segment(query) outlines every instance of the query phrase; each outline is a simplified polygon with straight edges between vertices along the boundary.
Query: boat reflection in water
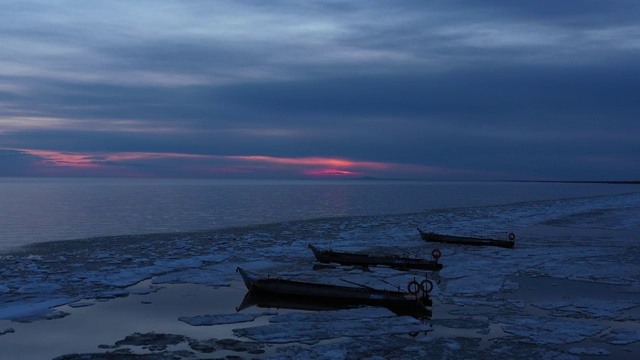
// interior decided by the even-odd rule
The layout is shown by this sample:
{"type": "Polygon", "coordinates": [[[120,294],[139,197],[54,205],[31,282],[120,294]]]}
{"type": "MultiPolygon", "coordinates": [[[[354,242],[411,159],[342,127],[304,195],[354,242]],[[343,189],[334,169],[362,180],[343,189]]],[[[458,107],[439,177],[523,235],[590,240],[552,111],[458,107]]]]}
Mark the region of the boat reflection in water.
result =
{"type": "Polygon", "coordinates": [[[435,271],[441,270],[444,266],[438,260],[441,254],[439,250],[435,249],[432,253],[433,260],[429,260],[418,258],[404,257],[393,255],[386,256],[380,255],[374,255],[359,253],[352,253],[336,251],[329,249],[321,249],[310,244],[308,246],[312,251],[317,260],[322,263],[336,263],[344,265],[369,266],[387,266],[398,269],[419,269],[435,271]]]}
{"type": "Polygon", "coordinates": [[[385,307],[399,316],[410,316],[420,319],[426,319],[431,317],[431,308],[432,302],[424,288],[424,284],[415,283],[413,288],[411,282],[409,288],[417,290],[411,293],[399,291],[375,289],[367,286],[352,287],[305,282],[269,277],[259,277],[239,267],[236,271],[241,274],[248,291],[242,302],[236,309],[240,311],[251,306],[256,306],[266,308],[282,308],[313,311],[346,309],[367,306],[385,307]]]}

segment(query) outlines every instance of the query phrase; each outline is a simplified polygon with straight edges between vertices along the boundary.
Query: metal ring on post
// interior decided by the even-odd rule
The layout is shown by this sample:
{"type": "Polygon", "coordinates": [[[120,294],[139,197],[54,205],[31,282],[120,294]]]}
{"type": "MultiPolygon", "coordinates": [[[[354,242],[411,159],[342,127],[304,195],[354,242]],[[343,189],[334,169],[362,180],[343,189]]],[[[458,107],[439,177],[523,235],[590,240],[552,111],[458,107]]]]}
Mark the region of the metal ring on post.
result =
{"type": "Polygon", "coordinates": [[[420,287],[423,292],[423,293],[427,294],[431,292],[433,288],[433,284],[430,280],[426,279],[420,283],[420,287]]]}
{"type": "Polygon", "coordinates": [[[438,248],[434,248],[431,253],[434,259],[438,260],[441,256],[442,255],[440,250],[438,248]]]}
{"type": "Polygon", "coordinates": [[[512,232],[511,231],[508,235],[508,239],[511,241],[514,241],[515,239],[515,234],[512,232]]]}
{"type": "Polygon", "coordinates": [[[413,280],[409,282],[407,286],[407,290],[409,293],[410,294],[414,295],[418,293],[421,289],[420,283],[419,283],[415,280],[413,280]]]}

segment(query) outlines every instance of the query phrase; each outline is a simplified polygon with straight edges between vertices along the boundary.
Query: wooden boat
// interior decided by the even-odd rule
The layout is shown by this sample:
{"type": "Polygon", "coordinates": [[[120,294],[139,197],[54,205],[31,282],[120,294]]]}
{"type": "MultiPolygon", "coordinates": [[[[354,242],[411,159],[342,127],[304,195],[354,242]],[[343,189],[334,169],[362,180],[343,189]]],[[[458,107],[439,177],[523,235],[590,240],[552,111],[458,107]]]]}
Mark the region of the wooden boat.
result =
{"type": "Polygon", "coordinates": [[[394,256],[379,256],[357,253],[340,252],[329,249],[323,250],[309,244],[308,246],[312,251],[319,262],[326,263],[338,263],[344,265],[351,265],[370,266],[383,265],[399,269],[418,269],[438,271],[442,269],[443,265],[438,262],[440,252],[436,248],[432,253],[434,260],[428,260],[417,258],[413,258],[394,256]]]}
{"type": "Polygon", "coordinates": [[[465,245],[488,246],[494,246],[508,248],[513,248],[515,244],[515,233],[508,233],[508,240],[500,240],[483,238],[469,237],[445,235],[432,232],[425,232],[418,228],[417,228],[422,239],[429,242],[436,242],[465,245]]]}
{"type": "Polygon", "coordinates": [[[336,306],[360,306],[364,305],[385,307],[397,313],[405,314],[421,318],[430,316],[429,308],[432,304],[428,292],[432,286],[429,280],[425,280],[419,285],[415,280],[409,283],[408,289],[413,289],[412,293],[392,290],[377,289],[362,285],[358,287],[344,286],[298,281],[279,278],[261,277],[238,267],[236,271],[240,273],[244,283],[250,293],[278,298],[284,301],[315,304],[322,302],[336,306]]]}

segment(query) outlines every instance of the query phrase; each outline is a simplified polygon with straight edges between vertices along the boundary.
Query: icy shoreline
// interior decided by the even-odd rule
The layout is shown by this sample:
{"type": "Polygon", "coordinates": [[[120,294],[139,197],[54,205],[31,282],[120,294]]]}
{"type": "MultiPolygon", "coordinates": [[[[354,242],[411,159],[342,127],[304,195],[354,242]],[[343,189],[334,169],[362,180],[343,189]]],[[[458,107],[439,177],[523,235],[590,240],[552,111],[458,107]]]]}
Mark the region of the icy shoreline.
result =
{"type": "MultiPolygon", "coordinates": [[[[308,243],[347,250],[392,251],[427,257],[434,245],[421,241],[415,228],[432,225],[431,230],[447,233],[494,234],[496,229],[514,230],[518,236],[515,249],[482,248],[439,244],[444,270],[429,276],[435,281],[433,319],[427,324],[414,323],[410,318],[392,317],[373,308],[324,313],[288,312],[260,309],[238,313],[205,297],[214,307],[201,313],[188,315],[189,300],[175,305],[184,312],[176,315],[169,329],[232,327],[228,341],[210,339],[210,348],[200,340],[178,333],[171,337],[143,335],[157,330],[151,327],[124,342],[132,333],[113,334],[116,339],[105,348],[89,351],[97,354],[130,348],[138,352],[159,354],[157,359],[206,357],[202,349],[216,348],[221,356],[238,355],[243,357],[337,359],[346,357],[377,358],[456,357],[497,357],[574,358],[592,356],[637,357],[640,340],[640,264],[640,247],[638,211],[638,194],[583,200],[553,201],[484,208],[456,209],[409,215],[359,217],[296,222],[207,232],[105,238],[100,241],[56,242],[32,246],[15,253],[0,255],[2,282],[0,286],[0,347],[8,353],[26,351],[13,344],[44,321],[49,327],[73,317],[81,310],[91,314],[92,304],[132,299],[151,307],[165,295],[163,287],[189,283],[218,291],[239,286],[236,266],[296,278],[337,283],[344,278],[379,288],[386,282],[400,285],[423,272],[404,272],[386,268],[323,267],[321,271],[312,269],[313,256],[306,247],[308,243]],[[191,325],[183,320],[197,318],[219,320],[206,324],[191,325]],[[178,341],[173,347],[136,344],[159,341],[178,341]]],[[[73,351],[47,355],[53,358],[73,351]]]]}

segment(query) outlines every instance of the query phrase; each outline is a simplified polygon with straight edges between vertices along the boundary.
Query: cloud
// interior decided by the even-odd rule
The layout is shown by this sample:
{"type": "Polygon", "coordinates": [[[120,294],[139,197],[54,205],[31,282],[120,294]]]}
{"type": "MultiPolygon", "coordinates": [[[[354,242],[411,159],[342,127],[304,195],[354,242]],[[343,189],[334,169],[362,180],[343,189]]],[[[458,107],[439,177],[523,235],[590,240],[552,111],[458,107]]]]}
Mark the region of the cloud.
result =
{"type": "MultiPolygon", "coordinates": [[[[638,133],[640,106],[635,96],[640,90],[640,5],[633,1],[584,1],[580,3],[489,1],[369,1],[365,2],[249,1],[182,2],[170,1],[55,2],[28,0],[6,4],[0,14],[0,147],[80,154],[190,154],[206,156],[235,156],[234,164],[210,166],[209,160],[179,157],[115,161],[121,174],[171,174],[196,172],[231,173],[234,169],[245,174],[279,168],[285,175],[300,174],[290,166],[312,165],[240,160],[258,154],[266,159],[358,159],[360,163],[405,164],[426,168],[423,173],[401,170],[417,176],[481,177],[486,175],[568,177],[639,177],[638,171],[615,164],[632,164],[639,151],[632,134],[638,133]],[[613,157],[618,161],[581,161],[613,157]]],[[[340,169],[328,164],[304,171],[357,171],[365,176],[382,169],[340,169]]]]}
{"type": "MultiPolygon", "coordinates": [[[[351,73],[367,74],[405,70],[421,73],[431,73],[468,66],[478,61],[507,63],[516,61],[531,63],[602,61],[607,50],[637,49],[638,24],[631,20],[639,7],[630,2],[623,2],[629,11],[621,11],[616,2],[584,2],[578,7],[546,3],[513,5],[502,2],[485,2],[481,5],[376,1],[340,6],[293,1],[281,1],[269,7],[253,2],[220,1],[212,2],[148,1],[106,3],[74,1],[55,3],[25,0],[22,4],[8,6],[0,17],[1,48],[13,57],[0,59],[0,75],[50,79],[69,82],[161,86],[213,85],[270,81],[285,81],[340,74],[346,66],[351,73]],[[602,17],[617,21],[603,22],[602,17]]],[[[616,54],[609,52],[606,59],[616,54]]]]}
{"type": "Polygon", "coordinates": [[[91,152],[67,152],[47,150],[21,149],[1,149],[0,163],[4,169],[0,176],[26,175],[18,173],[21,169],[30,168],[29,175],[47,175],[106,176],[122,176],[139,177],[200,177],[212,174],[227,174],[236,175],[251,174],[255,176],[283,177],[354,176],[380,176],[388,178],[421,177],[433,175],[469,173],[467,171],[407,164],[360,161],[341,158],[304,157],[300,158],[263,156],[256,155],[244,156],[207,155],[178,153],[122,152],[101,153],[91,152]]]}

